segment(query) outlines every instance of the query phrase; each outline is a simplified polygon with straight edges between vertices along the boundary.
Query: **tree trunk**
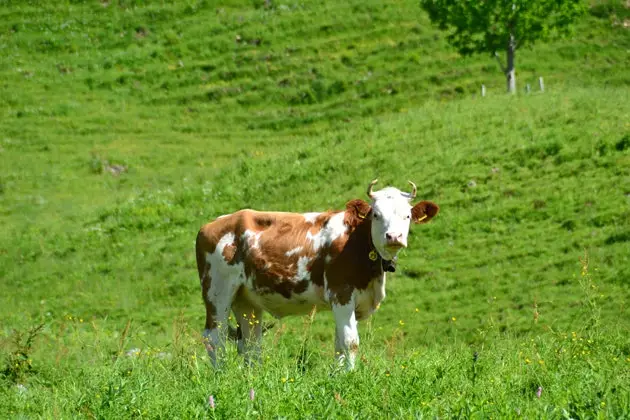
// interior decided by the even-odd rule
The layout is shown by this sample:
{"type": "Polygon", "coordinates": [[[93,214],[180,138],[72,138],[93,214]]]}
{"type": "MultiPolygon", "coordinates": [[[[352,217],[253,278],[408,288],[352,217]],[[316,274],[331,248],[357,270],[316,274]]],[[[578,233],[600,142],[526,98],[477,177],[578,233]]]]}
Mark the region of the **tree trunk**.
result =
{"type": "Polygon", "coordinates": [[[516,46],[516,41],[513,34],[511,32],[507,48],[507,66],[505,72],[507,80],[507,91],[512,94],[516,93],[516,82],[515,67],[514,63],[516,46]]]}

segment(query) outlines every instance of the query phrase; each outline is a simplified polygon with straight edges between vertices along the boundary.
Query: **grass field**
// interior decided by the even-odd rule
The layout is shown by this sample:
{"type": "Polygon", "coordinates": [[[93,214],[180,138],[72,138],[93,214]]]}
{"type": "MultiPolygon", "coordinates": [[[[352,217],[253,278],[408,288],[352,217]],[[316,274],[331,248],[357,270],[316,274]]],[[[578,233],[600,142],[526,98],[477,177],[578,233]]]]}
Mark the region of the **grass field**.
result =
{"type": "Polygon", "coordinates": [[[622,418],[630,416],[630,102],[630,13],[624,2],[595,2],[573,36],[517,53],[518,96],[505,96],[503,77],[490,57],[459,58],[414,1],[279,2],[229,1],[218,7],[211,1],[152,2],[122,1],[0,2],[0,344],[0,418],[108,418],[377,417],[622,418]],[[233,350],[224,370],[212,370],[200,341],[204,314],[194,260],[194,241],[198,228],[213,217],[242,208],[295,211],[339,209],[351,198],[364,198],[366,184],[373,178],[404,189],[408,178],[419,184],[419,197],[439,203],[442,212],[430,224],[414,227],[396,273],[388,277],[388,296],[378,313],[361,325],[361,360],[355,373],[338,373],[332,366],[334,327],[329,313],[282,320],[264,336],[263,366],[245,369],[233,350]],[[525,82],[533,85],[543,75],[548,91],[524,94],[525,82]],[[482,82],[489,88],[487,98],[477,95],[482,82]]]}

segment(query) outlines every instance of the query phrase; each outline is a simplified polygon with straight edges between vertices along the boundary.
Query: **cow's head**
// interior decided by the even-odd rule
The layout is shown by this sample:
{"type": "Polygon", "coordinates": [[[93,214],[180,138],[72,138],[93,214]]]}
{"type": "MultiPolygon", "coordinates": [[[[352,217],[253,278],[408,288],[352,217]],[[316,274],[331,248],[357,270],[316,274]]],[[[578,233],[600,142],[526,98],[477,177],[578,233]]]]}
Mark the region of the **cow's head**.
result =
{"type": "Polygon", "coordinates": [[[376,178],[369,185],[367,193],[371,200],[371,216],[372,220],[371,226],[372,242],[378,253],[386,260],[392,260],[400,250],[407,246],[407,242],[410,223],[426,223],[438,213],[439,207],[431,201],[420,201],[411,207],[410,202],[415,198],[417,189],[415,185],[409,180],[413,190],[408,194],[392,187],[388,187],[373,193],[373,187],[377,182],[376,178]]]}

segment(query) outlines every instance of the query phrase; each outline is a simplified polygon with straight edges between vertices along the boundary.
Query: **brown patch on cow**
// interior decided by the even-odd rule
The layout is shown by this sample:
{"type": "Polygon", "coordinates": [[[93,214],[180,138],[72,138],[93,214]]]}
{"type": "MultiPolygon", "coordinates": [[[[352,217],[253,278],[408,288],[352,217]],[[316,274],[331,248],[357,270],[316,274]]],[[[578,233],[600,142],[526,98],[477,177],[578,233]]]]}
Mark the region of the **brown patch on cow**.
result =
{"type": "Polygon", "coordinates": [[[426,223],[430,221],[439,211],[439,206],[431,201],[421,201],[413,206],[411,211],[412,217],[412,221],[415,223],[426,223]]]}
{"type": "Polygon", "coordinates": [[[322,287],[324,286],[324,275],[326,264],[325,260],[326,254],[325,252],[319,252],[316,257],[312,260],[307,268],[311,275],[311,282],[316,285],[322,287]]]}
{"type": "Polygon", "coordinates": [[[203,277],[206,270],[206,255],[205,251],[206,247],[204,246],[205,239],[204,241],[202,230],[200,230],[197,236],[196,241],[196,258],[198,273],[200,280],[203,280],[203,277]]]}
{"type": "Polygon", "coordinates": [[[206,310],[206,316],[205,329],[212,329],[216,327],[216,308],[214,304],[208,298],[212,280],[210,274],[210,264],[206,264],[204,273],[201,276],[201,281],[202,297],[206,310]]]}
{"type": "Polygon", "coordinates": [[[203,226],[198,233],[196,244],[198,256],[200,251],[213,254],[219,241],[225,234],[232,232],[238,236],[238,232],[236,230],[238,229],[239,221],[242,211],[241,211],[215,220],[203,226]]]}
{"type": "Polygon", "coordinates": [[[382,276],[383,272],[380,257],[373,261],[369,259],[369,254],[373,249],[371,234],[371,219],[366,219],[365,223],[360,223],[357,227],[345,235],[335,240],[331,245],[329,252],[331,260],[325,270],[329,289],[335,302],[341,305],[347,304],[351,299],[353,292],[357,289],[362,290],[366,289],[371,281],[382,276]]]}
{"type": "MultiPolygon", "coordinates": [[[[254,280],[254,289],[275,291],[281,294],[286,298],[290,298],[292,290],[295,286],[295,281],[294,279],[297,275],[297,263],[299,258],[299,254],[294,254],[287,257],[286,252],[292,248],[281,246],[282,238],[290,235],[278,236],[266,232],[260,236],[258,248],[251,248],[244,257],[245,274],[249,277],[253,276],[254,280]]],[[[280,226],[277,233],[284,231],[284,227],[280,226]]]]}
{"type": "Polygon", "coordinates": [[[263,230],[267,228],[272,225],[274,221],[271,216],[263,214],[258,214],[253,217],[253,219],[255,226],[253,230],[263,230]]]}
{"type": "Polygon", "coordinates": [[[349,201],[346,205],[346,209],[344,217],[344,223],[351,228],[355,228],[361,223],[365,221],[371,211],[371,207],[369,203],[359,199],[349,201]]]}
{"type": "Polygon", "coordinates": [[[250,256],[245,259],[245,270],[254,276],[254,288],[261,292],[269,292],[278,293],[289,300],[293,293],[303,293],[308,286],[309,280],[301,280],[297,278],[298,270],[297,262],[300,256],[296,254],[287,257],[284,250],[274,250],[270,247],[265,247],[263,251],[257,249],[251,250],[250,256]]]}
{"type": "Polygon", "coordinates": [[[225,260],[228,264],[232,264],[236,253],[237,248],[235,243],[232,243],[225,246],[222,252],[222,255],[225,260]]]}
{"type": "Polygon", "coordinates": [[[301,294],[305,292],[307,290],[310,283],[310,281],[308,280],[303,280],[296,283],[296,284],[293,290],[293,292],[297,294],[301,294]]]}

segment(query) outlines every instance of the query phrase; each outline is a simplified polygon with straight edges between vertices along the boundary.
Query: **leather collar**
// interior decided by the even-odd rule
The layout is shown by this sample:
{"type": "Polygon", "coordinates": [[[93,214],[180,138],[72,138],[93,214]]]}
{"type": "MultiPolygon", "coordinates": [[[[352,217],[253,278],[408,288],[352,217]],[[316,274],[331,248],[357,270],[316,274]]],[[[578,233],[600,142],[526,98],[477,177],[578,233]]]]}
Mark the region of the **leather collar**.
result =
{"type": "Polygon", "coordinates": [[[381,257],[381,261],[382,267],[384,272],[395,272],[396,270],[395,263],[396,263],[395,259],[393,260],[386,260],[381,257]]]}

